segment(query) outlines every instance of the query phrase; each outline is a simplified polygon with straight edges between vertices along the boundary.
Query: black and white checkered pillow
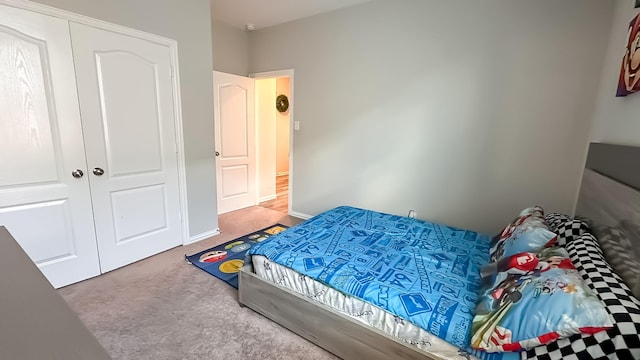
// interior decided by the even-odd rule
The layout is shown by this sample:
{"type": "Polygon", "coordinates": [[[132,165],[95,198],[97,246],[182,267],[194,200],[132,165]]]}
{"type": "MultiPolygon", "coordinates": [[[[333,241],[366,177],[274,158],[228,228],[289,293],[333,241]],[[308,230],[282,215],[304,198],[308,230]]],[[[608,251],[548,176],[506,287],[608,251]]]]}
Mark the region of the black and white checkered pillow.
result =
{"type": "Polygon", "coordinates": [[[583,222],[579,220],[567,220],[567,221],[560,223],[556,228],[555,232],[558,236],[558,245],[564,246],[585,234],[585,233],[589,233],[589,227],[583,222]]]}
{"type": "Polygon", "coordinates": [[[551,231],[558,234],[558,245],[563,246],[584,234],[589,232],[589,227],[585,222],[560,213],[552,213],[545,216],[545,219],[551,231]]]}
{"type": "Polygon", "coordinates": [[[580,334],[565,338],[544,346],[537,347],[526,352],[524,357],[528,359],[541,359],[545,360],[566,359],[572,360],[591,359],[640,359],[640,301],[632,295],[629,289],[613,271],[604,258],[596,240],[591,234],[587,233],[566,245],[568,251],[574,264],[588,285],[597,295],[602,302],[614,321],[614,328],[591,335],[580,334]]]}
{"type": "Polygon", "coordinates": [[[561,224],[571,220],[573,220],[573,218],[567,215],[559,213],[550,213],[544,216],[544,218],[551,231],[556,232],[557,232],[557,229],[561,224]]]}

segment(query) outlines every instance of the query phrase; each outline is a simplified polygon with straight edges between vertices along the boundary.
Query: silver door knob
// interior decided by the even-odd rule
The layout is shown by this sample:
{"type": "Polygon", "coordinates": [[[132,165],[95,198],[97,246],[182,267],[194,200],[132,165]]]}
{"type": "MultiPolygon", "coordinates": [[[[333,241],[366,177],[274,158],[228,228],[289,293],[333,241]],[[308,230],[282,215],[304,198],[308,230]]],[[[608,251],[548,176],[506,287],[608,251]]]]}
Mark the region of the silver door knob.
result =
{"type": "Polygon", "coordinates": [[[97,176],[102,176],[104,174],[104,170],[101,168],[97,167],[93,169],[93,174],[97,176]]]}
{"type": "Polygon", "coordinates": [[[75,178],[82,178],[84,174],[82,170],[78,169],[72,171],[72,176],[75,178]]]}

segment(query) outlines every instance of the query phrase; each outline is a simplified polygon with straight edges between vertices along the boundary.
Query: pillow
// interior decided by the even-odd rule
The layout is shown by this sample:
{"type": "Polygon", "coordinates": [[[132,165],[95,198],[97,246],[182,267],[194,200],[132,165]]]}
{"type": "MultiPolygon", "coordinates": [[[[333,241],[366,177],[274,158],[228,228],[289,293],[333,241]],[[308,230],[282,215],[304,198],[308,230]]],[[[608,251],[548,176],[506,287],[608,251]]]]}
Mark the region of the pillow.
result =
{"type": "Polygon", "coordinates": [[[507,257],[522,252],[538,251],[542,248],[554,245],[557,240],[556,234],[550,231],[546,225],[543,216],[543,211],[541,207],[537,206],[522,211],[518,217],[503,229],[501,233],[492,240],[492,246],[490,252],[490,257],[491,261],[496,261],[504,257],[507,257]]]}
{"type": "Polygon", "coordinates": [[[520,212],[518,216],[509,223],[501,232],[498,236],[502,236],[511,229],[520,224],[525,220],[531,217],[541,219],[544,215],[544,210],[539,206],[535,206],[526,208],[520,212]]]}
{"type": "MultiPolygon", "coordinates": [[[[596,224],[592,224],[590,232],[593,234],[607,259],[607,253],[612,251],[629,252],[633,251],[633,247],[630,241],[622,230],[620,228],[604,225],[596,224]]],[[[610,265],[612,263],[608,261],[610,265]]]]}
{"type": "Polygon", "coordinates": [[[544,215],[544,209],[541,207],[537,205],[532,207],[526,208],[520,212],[519,216],[523,216],[530,215],[537,217],[543,217],[544,215]]]}
{"type": "Polygon", "coordinates": [[[560,213],[552,213],[544,215],[544,218],[551,231],[556,232],[559,225],[567,221],[573,220],[574,219],[570,216],[560,213]]]}
{"type": "Polygon", "coordinates": [[[620,221],[617,225],[627,236],[628,238],[632,240],[631,243],[640,244],[640,225],[637,221],[633,221],[629,219],[625,219],[620,221]]]}
{"type": "Polygon", "coordinates": [[[622,279],[630,289],[635,297],[640,298],[640,261],[635,254],[637,250],[629,239],[625,234],[630,226],[625,223],[625,233],[618,228],[602,225],[593,225],[592,230],[603,252],[604,257],[613,269],[622,279]]]}
{"type": "Polygon", "coordinates": [[[496,237],[501,238],[499,237],[504,237],[509,234],[506,233],[511,233],[514,228],[530,217],[539,218],[543,218],[544,214],[544,210],[539,206],[535,206],[526,208],[520,212],[518,216],[507,225],[496,237]]]}
{"type": "Polygon", "coordinates": [[[480,292],[479,301],[473,321],[471,347],[489,352],[516,351],[530,348],[578,333],[596,333],[612,326],[611,320],[603,305],[585,283],[573,265],[566,250],[562,248],[556,247],[545,249],[538,253],[525,252],[505,258],[497,263],[497,272],[492,276],[483,278],[483,287],[480,292]]]}
{"type": "Polygon", "coordinates": [[[553,231],[555,233],[558,235],[558,240],[557,244],[560,246],[564,246],[568,243],[581,236],[585,233],[589,233],[590,229],[588,225],[584,222],[580,220],[576,219],[568,219],[568,220],[558,223],[553,231]]]}
{"type": "Polygon", "coordinates": [[[605,308],[613,319],[614,327],[592,335],[577,334],[527,351],[524,358],[531,359],[547,359],[551,360],[562,359],[640,359],[640,300],[633,296],[629,289],[611,268],[604,258],[596,240],[591,234],[585,234],[567,245],[567,249],[574,264],[588,286],[595,292],[597,297],[604,303],[605,308]]]}

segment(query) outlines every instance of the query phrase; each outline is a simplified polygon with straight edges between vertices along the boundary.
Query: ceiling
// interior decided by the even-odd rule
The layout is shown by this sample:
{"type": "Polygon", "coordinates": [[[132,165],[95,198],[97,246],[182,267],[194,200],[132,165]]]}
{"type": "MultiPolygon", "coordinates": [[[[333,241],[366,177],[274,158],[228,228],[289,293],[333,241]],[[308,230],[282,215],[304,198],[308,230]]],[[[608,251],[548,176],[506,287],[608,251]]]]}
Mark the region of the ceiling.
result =
{"type": "Polygon", "coordinates": [[[238,28],[245,29],[246,24],[254,24],[255,29],[259,29],[303,18],[337,9],[367,2],[372,0],[211,0],[212,17],[217,20],[221,21],[238,28]]]}

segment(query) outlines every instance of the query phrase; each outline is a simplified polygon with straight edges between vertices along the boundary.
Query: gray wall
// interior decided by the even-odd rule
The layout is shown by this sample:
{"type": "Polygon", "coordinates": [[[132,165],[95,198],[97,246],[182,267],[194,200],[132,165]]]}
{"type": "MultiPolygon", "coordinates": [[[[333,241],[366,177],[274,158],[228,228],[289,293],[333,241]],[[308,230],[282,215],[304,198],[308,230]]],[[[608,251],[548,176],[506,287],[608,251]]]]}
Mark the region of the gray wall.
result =
{"type": "Polygon", "coordinates": [[[640,94],[636,93],[623,98],[616,98],[615,96],[621,64],[626,42],[628,27],[631,20],[638,13],[640,9],[634,9],[634,0],[615,0],[615,13],[609,40],[608,48],[600,82],[599,92],[596,102],[597,106],[594,114],[591,141],[630,145],[640,145],[640,123],[639,119],[640,109],[640,94]]]}
{"type": "Polygon", "coordinates": [[[242,76],[247,76],[249,73],[249,35],[245,30],[236,28],[222,22],[212,19],[212,37],[213,59],[213,66],[214,70],[242,76]]]}
{"type": "Polygon", "coordinates": [[[250,72],[295,68],[295,120],[300,121],[301,130],[293,133],[293,211],[314,215],[341,203],[399,214],[415,208],[420,218],[493,233],[522,208],[537,203],[552,211],[572,212],[599,76],[608,36],[614,3],[600,0],[474,0],[379,0],[365,4],[261,30],[250,34],[250,72]]]}
{"type": "Polygon", "coordinates": [[[174,39],[178,41],[184,137],[187,179],[189,227],[191,237],[218,228],[216,197],[216,183],[214,159],[212,62],[210,9],[209,0],[190,0],[188,5],[178,1],[170,0],[35,0],[38,2],[87,16],[174,39]]]}

